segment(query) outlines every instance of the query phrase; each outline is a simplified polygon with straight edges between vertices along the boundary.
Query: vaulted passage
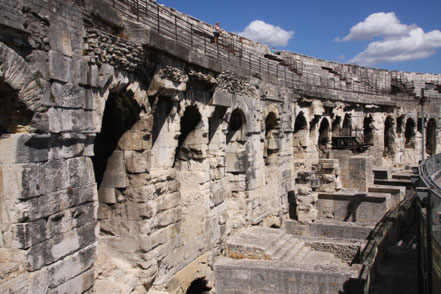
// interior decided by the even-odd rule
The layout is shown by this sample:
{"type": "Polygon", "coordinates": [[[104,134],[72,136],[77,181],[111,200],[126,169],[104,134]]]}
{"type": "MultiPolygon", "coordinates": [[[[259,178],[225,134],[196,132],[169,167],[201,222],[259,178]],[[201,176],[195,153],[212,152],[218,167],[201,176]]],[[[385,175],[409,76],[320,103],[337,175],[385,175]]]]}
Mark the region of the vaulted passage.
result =
{"type": "Polygon", "coordinates": [[[320,124],[318,142],[319,152],[320,152],[319,156],[322,158],[327,157],[327,152],[329,148],[330,138],[330,131],[329,133],[330,127],[329,122],[325,117],[321,122],[320,124]]]}
{"type": "Polygon", "coordinates": [[[369,144],[373,144],[373,119],[370,117],[365,117],[364,121],[363,122],[364,140],[364,143],[369,144]]]}
{"type": "Polygon", "coordinates": [[[211,288],[207,286],[208,282],[207,280],[203,278],[198,278],[200,279],[195,279],[191,284],[187,291],[186,290],[186,294],[208,294],[211,289],[211,288]]]}
{"type": "MultiPolygon", "coordinates": [[[[126,131],[130,130],[137,120],[138,120],[141,109],[137,103],[126,94],[111,93],[107,100],[103,116],[101,132],[97,134],[94,146],[94,157],[92,157],[96,179],[98,187],[100,187],[102,181],[108,164],[108,160],[117,148],[118,143],[120,139],[126,131]]],[[[123,159],[116,159],[121,156],[116,156],[113,164],[117,165],[116,161],[120,162],[123,159]]]]}
{"type": "MultiPolygon", "coordinates": [[[[175,161],[179,160],[200,159],[200,150],[190,147],[198,142],[192,142],[191,138],[188,138],[191,132],[193,132],[201,120],[201,115],[198,110],[196,106],[189,106],[185,108],[184,114],[180,122],[180,131],[181,133],[178,140],[178,145],[176,149],[175,157],[175,161]]],[[[197,138],[193,138],[193,140],[197,138]]]]}
{"type": "Polygon", "coordinates": [[[436,132],[436,123],[434,119],[433,118],[428,121],[427,126],[426,146],[426,150],[427,154],[431,156],[436,154],[436,139],[437,141],[436,132]]]}
{"type": "Polygon", "coordinates": [[[412,118],[408,118],[406,122],[405,133],[405,144],[406,148],[415,148],[415,140],[416,130],[415,132],[416,125],[413,119],[412,118]]]}
{"type": "Polygon", "coordinates": [[[12,87],[11,87],[0,78],[0,136],[4,134],[10,134],[22,132],[26,132],[26,129],[29,125],[32,119],[33,115],[32,111],[26,108],[26,106],[18,100],[18,96],[12,87]]]}
{"type": "Polygon", "coordinates": [[[300,159],[304,158],[304,152],[305,152],[309,142],[308,141],[308,131],[307,122],[305,117],[303,113],[302,112],[297,115],[297,116],[295,121],[293,139],[294,158],[296,159],[300,159]]]}
{"type": "Polygon", "coordinates": [[[279,127],[278,122],[278,118],[274,112],[270,112],[267,116],[265,120],[265,133],[264,150],[264,154],[265,164],[268,165],[277,157],[277,153],[279,149],[278,135],[279,135],[278,129],[279,127]]]}
{"type": "Polygon", "coordinates": [[[351,114],[346,114],[344,119],[343,124],[341,136],[352,136],[352,119],[350,115],[351,114]]]}
{"type": "Polygon", "coordinates": [[[245,140],[245,135],[243,130],[245,122],[245,117],[241,109],[235,109],[231,114],[226,137],[226,141],[227,145],[226,150],[226,164],[227,172],[236,173],[246,173],[248,165],[246,149],[245,140]]]}
{"type": "Polygon", "coordinates": [[[385,155],[389,155],[393,153],[394,151],[395,142],[394,139],[395,139],[394,128],[393,130],[394,124],[393,119],[389,116],[388,116],[385,121],[384,128],[384,153],[385,155]]]}

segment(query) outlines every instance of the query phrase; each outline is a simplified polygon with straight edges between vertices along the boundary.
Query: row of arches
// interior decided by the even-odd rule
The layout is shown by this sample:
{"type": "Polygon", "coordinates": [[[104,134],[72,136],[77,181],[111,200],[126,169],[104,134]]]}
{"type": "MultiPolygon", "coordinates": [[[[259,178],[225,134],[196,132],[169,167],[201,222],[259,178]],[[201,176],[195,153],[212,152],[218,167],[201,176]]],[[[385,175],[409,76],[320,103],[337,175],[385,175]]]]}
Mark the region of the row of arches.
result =
{"type": "MultiPolygon", "coordinates": [[[[336,116],[330,125],[328,118],[324,117],[320,120],[317,139],[317,145],[320,151],[324,151],[330,147],[330,138],[331,134],[335,136],[356,136],[362,138],[362,142],[369,145],[374,144],[374,135],[375,129],[374,124],[374,120],[372,116],[366,116],[363,121],[363,128],[358,128],[353,125],[351,114],[346,114],[342,123],[340,116],[336,116]]],[[[404,121],[404,117],[397,117],[396,123],[391,116],[387,116],[384,122],[384,132],[383,141],[385,154],[393,153],[396,147],[396,139],[397,135],[403,136],[405,148],[415,148],[415,140],[417,132],[417,125],[414,119],[409,117],[404,121]],[[403,124],[405,124],[403,135],[403,124]]],[[[308,123],[303,112],[300,112],[296,118],[294,128],[294,137],[296,141],[300,141],[299,145],[303,146],[304,148],[308,145],[307,140],[307,134],[313,131],[318,122],[316,117],[311,121],[308,131],[308,123]]],[[[436,132],[437,126],[434,118],[430,118],[426,124],[427,134],[425,140],[426,151],[430,155],[436,154],[436,132]]],[[[419,130],[421,133],[421,126],[419,130]]]]}

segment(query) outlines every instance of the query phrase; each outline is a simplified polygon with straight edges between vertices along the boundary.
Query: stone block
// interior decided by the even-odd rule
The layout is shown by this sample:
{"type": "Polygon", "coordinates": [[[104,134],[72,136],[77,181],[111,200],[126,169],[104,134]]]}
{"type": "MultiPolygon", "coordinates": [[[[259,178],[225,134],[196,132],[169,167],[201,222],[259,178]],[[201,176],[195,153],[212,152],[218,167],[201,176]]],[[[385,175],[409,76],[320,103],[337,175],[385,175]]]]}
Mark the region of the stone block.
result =
{"type": "Polygon", "coordinates": [[[125,168],[124,157],[124,153],[121,151],[115,151],[108,159],[106,170],[103,176],[102,182],[100,187],[107,188],[127,188],[127,176],[125,168]]]}
{"type": "Polygon", "coordinates": [[[75,277],[89,269],[93,264],[96,259],[96,243],[95,243],[53,264],[48,267],[49,279],[49,287],[53,288],[57,287],[62,284],[74,277],[75,277]]]}
{"type": "Polygon", "coordinates": [[[215,91],[215,92],[210,100],[210,104],[212,105],[216,105],[220,106],[229,107],[232,105],[233,96],[230,93],[221,91],[215,91]]]}
{"type": "Polygon", "coordinates": [[[0,163],[3,164],[24,163],[33,162],[42,162],[48,160],[48,156],[50,139],[50,135],[26,134],[14,134],[0,140],[0,163]]]}
{"type": "Polygon", "coordinates": [[[58,234],[65,233],[75,228],[83,226],[89,223],[93,223],[97,218],[97,211],[98,205],[96,202],[92,202],[72,208],[50,216],[47,221],[47,238],[51,238],[58,234]]]}
{"type": "Polygon", "coordinates": [[[66,293],[73,294],[79,294],[84,293],[88,290],[92,288],[94,284],[94,269],[93,267],[88,270],[82,273],[76,277],[47,292],[49,294],[62,294],[66,293]]]}
{"type": "Polygon", "coordinates": [[[182,216],[182,208],[180,207],[175,207],[177,208],[170,209],[163,212],[157,214],[156,219],[157,217],[157,222],[159,226],[166,226],[181,220],[182,216]]]}
{"type": "Polygon", "coordinates": [[[150,135],[144,132],[133,132],[129,131],[124,134],[120,139],[118,143],[118,146],[121,150],[126,151],[142,151],[151,149],[151,144],[150,135]]]}
{"type": "Polygon", "coordinates": [[[51,89],[54,101],[54,105],[61,107],[76,108],[84,108],[85,104],[86,89],[81,87],[77,84],[65,83],[61,83],[54,81],[51,86],[51,89]]]}
{"type": "Polygon", "coordinates": [[[72,52],[71,35],[69,31],[65,27],[51,26],[49,32],[49,41],[50,49],[56,52],[70,57],[72,56],[72,52]]]}
{"type": "Polygon", "coordinates": [[[115,191],[115,189],[113,188],[108,188],[100,187],[98,194],[99,202],[101,203],[112,204],[116,204],[117,202],[115,191]]]}
{"type": "Polygon", "coordinates": [[[88,85],[90,85],[92,87],[97,87],[98,85],[99,72],[98,67],[97,65],[91,65],[90,68],[88,79],[88,85]]]}
{"type": "Polygon", "coordinates": [[[93,164],[90,158],[86,157],[79,157],[68,160],[68,170],[70,186],[73,187],[80,187],[92,184],[95,182],[94,172],[93,168],[93,164]]]}
{"type": "Polygon", "coordinates": [[[50,78],[56,80],[68,83],[68,82],[72,82],[72,58],[63,55],[63,54],[51,50],[49,53],[49,70],[50,78]]]}
{"type": "Polygon", "coordinates": [[[151,161],[151,155],[150,151],[147,150],[142,152],[134,151],[126,151],[124,152],[125,158],[125,165],[128,172],[133,173],[141,173],[146,172],[150,169],[151,161]]]}
{"type": "Polygon", "coordinates": [[[164,194],[159,197],[158,198],[156,202],[157,211],[160,212],[176,207],[180,204],[181,204],[181,196],[180,192],[174,192],[176,193],[172,193],[164,194]]]}

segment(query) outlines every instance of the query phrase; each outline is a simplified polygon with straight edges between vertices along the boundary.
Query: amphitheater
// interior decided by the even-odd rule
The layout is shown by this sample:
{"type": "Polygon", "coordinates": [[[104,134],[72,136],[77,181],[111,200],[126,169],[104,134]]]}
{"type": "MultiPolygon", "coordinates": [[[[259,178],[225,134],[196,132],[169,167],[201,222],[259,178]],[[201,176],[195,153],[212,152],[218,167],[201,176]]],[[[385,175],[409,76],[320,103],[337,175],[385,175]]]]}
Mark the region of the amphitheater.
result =
{"type": "MultiPolygon", "coordinates": [[[[92,1],[32,0],[0,0],[0,199],[0,293],[229,293],[381,293],[375,284],[387,279],[389,288],[414,289],[418,266],[399,278],[387,269],[388,254],[401,250],[405,229],[416,224],[416,212],[425,209],[415,204],[416,190],[411,172],[422,159],[441,153],[441,75],[390,71],[333,62],[284,51],[272,54],[267,46],[227,32],[216,45],[211,42],[211,25],[150,0],[96,0],[92,1]]],[[[415,239],[406,248],[415,252],[415,239]]],[[[431,164],[430,175],[438,173],[431,164]]]]}

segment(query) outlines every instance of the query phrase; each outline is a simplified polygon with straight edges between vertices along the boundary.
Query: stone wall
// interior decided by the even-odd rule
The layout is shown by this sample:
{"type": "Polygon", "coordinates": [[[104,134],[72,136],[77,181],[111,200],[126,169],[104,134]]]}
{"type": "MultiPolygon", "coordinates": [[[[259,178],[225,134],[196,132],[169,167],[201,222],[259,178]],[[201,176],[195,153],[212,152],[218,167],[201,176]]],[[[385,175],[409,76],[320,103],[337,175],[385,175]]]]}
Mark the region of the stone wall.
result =
{"type": "MultiPolygon", "coordinates": [[[[213,265],[227,236],[245,226],[258,225],[280,227],[288,217],[311,223],[319,214],[319,193],[339,191],[350,180],[348,166],[331,157],[332,138],[346,128],[360,133],[373,144],[365,150],[354,154],[376,164],[392,168],[402,168],[415,164],[421,150],[421,133],[418,129],[419,111],[412,102],[398,103],[393,93],[382,96],[323,88],[321,84],[293,84],[281,79],[253,72],[236,64],[216,60],[129,19],[101,1],[90,1],[83,7],[79,1],[16,1],[0,0],[0,115],[1,264],[5,269],[0,289],[18,293],[88,293],[94,288],[98,293],[117,288],[123,293],[140,293],[154,289],[177,293],[185,292],[193,280],[207,279],[213,287],[213,265]]],[[[432,101],[427,108],[433,131],[432,146],[441,146],[439,106],[432,101]]],[[[439,76],[403,74],[421,88],[427,82],[439,81],[439,76]]],[[[389,76],[382,88],[391,91],[393,75],[385,71],[369,69],[370,77],[389,76]]],[[[247,49],[262,53],[265,46],[247,41],[247,49]]],[[[362,185],[369,184],[371,179],[367,175],[362,185]]],[[[315,72],[312,65],[302,70],[315,72]]],[[[324,73],[335,75],[328,70],[320,68],[324,73]]],[[[329,66],[328,62],[315,60],[321,64],[329,66]]]]}

